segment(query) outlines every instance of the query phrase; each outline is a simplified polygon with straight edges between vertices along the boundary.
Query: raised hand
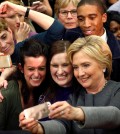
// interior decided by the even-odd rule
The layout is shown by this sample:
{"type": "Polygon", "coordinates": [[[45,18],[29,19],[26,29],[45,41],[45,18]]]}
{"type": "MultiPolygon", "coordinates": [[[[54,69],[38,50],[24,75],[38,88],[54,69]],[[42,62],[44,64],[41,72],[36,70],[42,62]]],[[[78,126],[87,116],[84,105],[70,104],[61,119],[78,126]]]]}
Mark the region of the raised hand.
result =
{"type": "Polygon", "coordinates": [[[20,22],[20,25],[18,29],[15,29],[14,33],[16,41],[17,41],[17,43],[22,41],[26,39],[27,38],[28,38],[30,31],[30,26],[25,22],[20,22]]]}

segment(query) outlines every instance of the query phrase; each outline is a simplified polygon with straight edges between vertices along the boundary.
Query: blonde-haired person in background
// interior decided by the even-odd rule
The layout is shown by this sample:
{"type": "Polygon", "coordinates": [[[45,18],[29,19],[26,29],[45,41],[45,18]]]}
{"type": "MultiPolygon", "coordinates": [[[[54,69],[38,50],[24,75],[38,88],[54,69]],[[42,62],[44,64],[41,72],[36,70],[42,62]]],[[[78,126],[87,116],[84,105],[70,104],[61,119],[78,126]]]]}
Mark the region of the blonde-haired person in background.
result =
{"type": "Polygon", "coordinates": [[[80,85],[80,86],[69,98],[68,102],[64,101],[53,103],[49,108],[50,112],[49,116],[52,120],[57,118],[59,120],[54,120],[42,122],[35,121],[34,119],[25,119],[23,112],[20,115],[20,126],[34,133],[41,134],[45,133],[46,134],[52,133],[63,134],[67,134],[71,133],[80,134],[78,133],[86,134],[90,133],[103,134],[103,133],[108,134],[108,133],[115,134],[120,134],[120,126],[118,118],[115,118],[115,109],[117,109],[119,114],[120,105],[119,101],[120,95],[120,82],[116,82],[108,79],[110,75],[112,68],[112,55],[110,50],[108,46],[104,40],[100,37],[93,35],[83,38],[79,38],[74,42],[69,47],[67,52],[73,67],[74,73],[75,76],[80,85]],[[112,107],[114,112],[109,111],[112,107]],[[86,129],[80,129],[84,127],[86,129]]]}
{"type": "MultiPolygon", "coordinates": [[[[31,36],[36,34],[35,30],[31,23],[29,19],[25,19],[24,16],[16,12],[12,11],[10,11],[9,14],[9,16],[4,18],[6,22],[7,22],[10,29],[12,30],[15,43],[15,44],[24,40],[27,38],[31,37],[31,36]]],[[[21,1],[17,0],[4,0],[1,2],[7,1],[11,2],[15,4],[24,6],[24,5],[21,1]]]]}
{"type": "Polygon", "coordinates": [[[81,31],[78,27],[77,11],[77,6],[80,0],[57,0],[55,1],[54,10],[55,18],[59,20],[63,25],[65,27],[66,31],[63,37],[64,40],[70,40],[68,41],[72,42],[79,37],[81,37],[81,31]]]}
{"type": "Polygon", "coordinates": [[[78,27],[77,12],[77,6],[80,0],[56,0],[55,2],[54,9],[55,15],[59,21],[63,24],[66,29],[69,29],[78,27]]]}

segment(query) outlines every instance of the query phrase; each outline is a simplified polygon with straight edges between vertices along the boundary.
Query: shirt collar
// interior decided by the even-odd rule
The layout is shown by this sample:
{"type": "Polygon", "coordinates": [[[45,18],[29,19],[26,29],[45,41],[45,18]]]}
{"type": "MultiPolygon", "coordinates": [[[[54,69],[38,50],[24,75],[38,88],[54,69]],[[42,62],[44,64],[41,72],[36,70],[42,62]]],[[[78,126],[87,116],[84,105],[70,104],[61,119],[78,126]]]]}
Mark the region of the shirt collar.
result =
{"type": "Polygon", "coordinates": [[[100,37],[106,42],[107,42],[107,38],[106,29],[104,27],[104,34],[100,37]]]}

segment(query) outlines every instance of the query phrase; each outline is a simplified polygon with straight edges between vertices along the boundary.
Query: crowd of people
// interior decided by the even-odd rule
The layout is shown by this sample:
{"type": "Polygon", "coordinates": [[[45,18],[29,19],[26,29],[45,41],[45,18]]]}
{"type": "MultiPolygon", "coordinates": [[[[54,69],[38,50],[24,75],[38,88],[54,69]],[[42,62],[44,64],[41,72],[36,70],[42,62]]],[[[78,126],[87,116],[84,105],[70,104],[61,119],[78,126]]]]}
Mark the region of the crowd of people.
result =
{"type": "Polygon", "coordinates": [[[115,5],[120,1],[97,0],[45,0],[41,1],[31,0],[2,0],[0,3],[0,55],[11,55],[12,66],[8,68],[1,68],[0,83],[0,134],[8,133],[11,134],[49,134],[53,133],[58,134],[70,134],[74,133],[89,134],[120,134],[120,105],[119,101],[120,95],[120,19],[120,12],[112,10],[115,5]],[[36,120],[33,118],[25,118],[24,109],[29,108],[45,102],[49,102],[52,104],[48,107],[49,113],[47,118],[36,120]]]}

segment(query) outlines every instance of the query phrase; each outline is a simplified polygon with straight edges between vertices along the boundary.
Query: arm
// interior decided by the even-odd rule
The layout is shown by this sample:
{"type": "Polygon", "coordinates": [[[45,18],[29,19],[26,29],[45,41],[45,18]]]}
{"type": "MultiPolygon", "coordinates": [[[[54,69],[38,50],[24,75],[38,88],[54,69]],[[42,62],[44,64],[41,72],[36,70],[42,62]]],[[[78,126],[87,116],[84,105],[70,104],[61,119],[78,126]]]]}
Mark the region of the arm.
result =
{"type": "MultiPolygon", "coordinates": [[[[54,21],[54,18],[51,17],[42,13],[32,10],[30,10],[29,13],[28,17],[30,17],[28,18],[35,22],[39,25],[44,29],[46,30],[51,26],[54,21]]],[[[12,10],[25,16],[25,14],[27,10],[27,8],[23,6],[17,5],[10,2],[3,2],[0,6],[0,17],[5,17],[9,16],[9,12],[12,10]]]]}
{"type": "Polygon", "coordinates": [[[16,71],[16,66],[14,64],[13,66],[9,68],[5,68],[4,71],[2,71],[0,78],[0,89],[2,87],[6,88],[7,87],[7,83],[6,79],[16,71]]]}
{"type": "Polygon", "coordinates": [[[30,8],[34,10],[35,10],[39,12],[41,12],[50,16],[52,16],[52,9],[50,5],[48,0],[43,0],[43,2],[41,2],[37,5],[34,5],[30,8]]]}
{"type": "Polygon", "coordinates": [[[66,130],[63,124],[57,121],[52,120],[48,121],[39,122],[33,119],[34,118],[25,119],[24,113],[22,111],[19,116],[19,120],[20,122],[19,126],[23,128],[22,129],[28,130],[33,133],[40,134],[45,134],[43,133],[48,134],[56,133],[59,134],[66,134],[66,130]]]}
{"type": "Polygon", "coordinates": [[[83,124],[78,121],[76,122],[79,126],[81,128],[108,128],[106,129],[111,128],[115,128],[120,126],[120,111],[117,107],[111,106],[108,106],[104,107],[81,107],[81,108],[83,111],[85,116],[84,121],[85,119],[84,123],[85,124],[83,124]]]}
{"type": "Polygon", "coordinates": [[[98,107],[74,107],[67,103],[68,102],[62,101],[64,102],[57,102],[51,105],[50,107],[50,111],[51,111],[49,115],[50,118],[63,118],[69,120],[74,120],[74,122],[78,124],[79,128],[110,128],[110,129],[119,127],[120,125],[120,110],[116,107],[112,106],[98,107]]]}

